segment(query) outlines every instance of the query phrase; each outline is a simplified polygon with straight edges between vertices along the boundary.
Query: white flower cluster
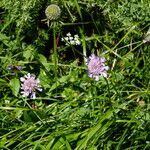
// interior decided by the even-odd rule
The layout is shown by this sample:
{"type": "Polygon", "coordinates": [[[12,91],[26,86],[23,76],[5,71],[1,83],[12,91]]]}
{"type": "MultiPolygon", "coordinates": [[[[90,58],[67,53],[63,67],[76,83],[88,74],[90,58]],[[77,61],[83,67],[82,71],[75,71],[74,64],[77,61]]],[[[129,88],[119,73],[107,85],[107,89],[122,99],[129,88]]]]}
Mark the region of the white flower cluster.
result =
{"type": "Polygon", "coordinates": [[[66,37],[62,38],[61,37],[61,41],[66,42],[65,46],[66,45],[80,45],[81,43],[79,39],[79,36],[78,35],[74,35],[74,36],[75,37],[71,36],[70,32],[66,34],[66,37]]]}

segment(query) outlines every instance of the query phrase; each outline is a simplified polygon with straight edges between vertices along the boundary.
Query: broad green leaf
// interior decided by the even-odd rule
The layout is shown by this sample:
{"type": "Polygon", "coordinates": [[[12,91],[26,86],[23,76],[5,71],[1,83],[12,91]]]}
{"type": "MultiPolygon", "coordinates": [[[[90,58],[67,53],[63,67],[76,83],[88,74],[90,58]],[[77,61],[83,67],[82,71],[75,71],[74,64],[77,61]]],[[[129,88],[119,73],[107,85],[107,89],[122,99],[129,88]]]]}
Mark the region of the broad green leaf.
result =
{"type": "Polygon", "coordinates": [[[13,94],[16,96],[18,95],[20,87],[20,83],[19,79],[15,78],[9,81],[11,82],[9,84],[13,94]]]}

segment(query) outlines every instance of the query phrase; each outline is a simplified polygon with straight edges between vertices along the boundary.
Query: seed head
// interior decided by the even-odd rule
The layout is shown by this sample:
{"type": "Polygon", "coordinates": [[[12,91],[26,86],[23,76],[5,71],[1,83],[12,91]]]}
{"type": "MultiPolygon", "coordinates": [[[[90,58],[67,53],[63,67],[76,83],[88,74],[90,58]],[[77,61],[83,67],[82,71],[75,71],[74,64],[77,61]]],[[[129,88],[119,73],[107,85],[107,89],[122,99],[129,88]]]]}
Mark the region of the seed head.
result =
{"type": "Polygon", "coordinates": [[[59,7],[60,6],[54,5],[56,4],[52,4],[48,6],[45,11],[45,14],[48,20],[56,20],[60,17],[61,11],[59,7]]]}

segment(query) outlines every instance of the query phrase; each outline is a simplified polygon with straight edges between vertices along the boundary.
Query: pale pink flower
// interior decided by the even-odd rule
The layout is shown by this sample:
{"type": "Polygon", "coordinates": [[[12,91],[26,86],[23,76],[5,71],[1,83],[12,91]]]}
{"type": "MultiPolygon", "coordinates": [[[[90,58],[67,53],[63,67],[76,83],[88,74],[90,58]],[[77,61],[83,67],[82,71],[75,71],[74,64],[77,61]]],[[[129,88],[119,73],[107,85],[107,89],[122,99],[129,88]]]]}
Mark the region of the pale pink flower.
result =
{"type": "Polygon", "coordinates": [[[21,89],[24,91],[21,91],[23,97],[27,97],[29,96],[31,98],[35,99],[36,97],[36,90],[41,91],[42,91],[42,89],[39,83],[40,83],[39,79],[35,79],[35,75],[33,73],[32,75],[29,73],[23,77],[20,78],[21,82],[22,82],[21,87],[21,89]]]}
{"type": "Polygon", "coordinates": [[[93,78],[97,81],[98,81],[100,76],[107,77],[107,71],[109,68],[109,67],[105,65],[105,60],[106,62],[105,58],[96,56],[93,54],[89,57],[89,58],[87,62],[88,69],[88,73],[89,77],[93,78]]]}

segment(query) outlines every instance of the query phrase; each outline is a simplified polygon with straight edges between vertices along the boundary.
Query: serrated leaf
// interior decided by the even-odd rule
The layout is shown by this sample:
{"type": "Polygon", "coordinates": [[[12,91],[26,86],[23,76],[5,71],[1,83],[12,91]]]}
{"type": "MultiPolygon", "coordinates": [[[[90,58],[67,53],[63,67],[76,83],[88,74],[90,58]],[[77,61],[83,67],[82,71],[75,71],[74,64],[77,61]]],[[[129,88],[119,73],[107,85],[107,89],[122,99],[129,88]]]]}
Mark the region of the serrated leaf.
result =
{"type": "Polygon", "coordinates": [[[9,84],[13,94],[16,96],[18,95],[20,87],[20,83],[19,79],[15,78],[9,81],[11,82],[9,84]]]}

